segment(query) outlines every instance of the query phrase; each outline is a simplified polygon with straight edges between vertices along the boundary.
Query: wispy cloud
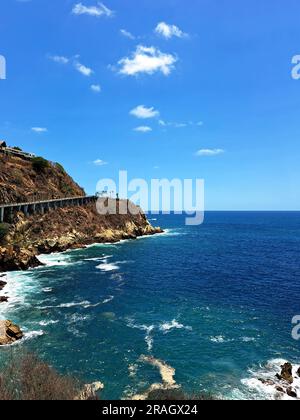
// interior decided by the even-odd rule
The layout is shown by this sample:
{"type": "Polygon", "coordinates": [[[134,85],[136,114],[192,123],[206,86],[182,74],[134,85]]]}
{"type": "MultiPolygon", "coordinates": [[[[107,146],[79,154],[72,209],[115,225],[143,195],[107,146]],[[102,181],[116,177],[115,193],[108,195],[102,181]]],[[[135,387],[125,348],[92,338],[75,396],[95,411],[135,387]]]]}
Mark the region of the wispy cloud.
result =
{"type": "Polygon", "coordinates": [[[97,17],[105,16],[108,17],[112,17],[115,13],[107,7],[102,3],[98,1],[97,5],[93,6],[87,6],[81,3],[79,3],[75,4],[72,10],[72,14],[79,15],[87,15],[97,17]]]}
{"type": "Polygon", "coordinates": [[[177,62],[177,58],[174,55],[170,54],[163,53],[158,49],[154,47],[147,47],[139,45],[130,57],[126,57],[120,60],[118,64],[120,67],[119,73],[129,76],[133,76],[144,73],[151,75],[156,72],[160,72],[167,76],[169,75],[174,68],[175,63],[177,62]]]}
{"type": "Polygon", "coordinates": [[[102,90],[100,85],[98,84],[92,84],[90,87],[91,90],[96,93],[101,93],[101,89],[102,90]]]}
{"type": "Polygon", "coordinates": [[[120,32],[122,36],[123,34],[123,36],[132,40],[135,40],[136,38],[132,33],[124,29],[121,29],[120,32]]]}
{"type": "Polygon", "coordinates": [[[70,59],[64,56],[55,55],[53,56],[49,55],[48,58],[53,61],[60,64],[68,64],[70,60],[68,60],[70,59]]]}
{"type": "Polygon", "coordinates": [[[203,125],[203,122],[196,122],[196,123],[192,121],[186,122],[169,122],[161,119],[158,121],[160,126],[164,127],[183,128],[190,126],[197,126],[199,127],[203,125]]]}
{"type": "Polygon", "coordinates": [[[36,133],[40,134],[43,133],[48,132],[48,129],[44,127],[32,127],[31,130],[36,133]]]}
{"type": "Polygon", "coordinates": [[[108,164],[107,162],[101,159],[97,159],[93,161],[93,164],[97,166],[103,166],[108,164]]]}
{"type": "Polygon", "coordinates": [[[83,75],[87,77],[91,76],[94,73],[92,69],[88,67],[77,61],[74,61],[74,65],[75,69],[83,75]]]}
{"type": "Polygon", "coordinates": [[[78,72],[87,77],[91,76],[94,72],[93,70],[85,65],[78,61],[80,57],[77,55],[70,58],[66,57],[67,56],[55,55],[50,55],[46,56],[52,61],[59,64],[63,64],[65,65],[69,64],[73,66],[78,72]]]}
{"type": "Polygon", "coordinates": [[[148,108],[143,105],[140,105],[130,111],[130,115],[134,116],[140,119],[149,119],[154,118],[159,116],[159,111],[155,110],[154,107],[152,107],[148,108]]]}
{"type": "Polygon", "coordinates": [[[155,31],[155,33],[160,36],[164,37],[166,39],[170,39],[173,37],[181,38],[185,38],[188,37],[188,34],[184,32],[175,25],[170,25],[165,22],[161,22],[156,26],[155,31]]]}
{"type": "Polygon", "coordinates": [[[151,132],[152,130],[152,128],[148,126],[141,126],[134,128],[134,131],[144,133],[151,132]]]}
{"type": "Polygon", "coordinates": [[[196,152],[196,156],[214,156],[219,155],[224,153],[226,152],[222,149],[201,149],[196,152]]]}

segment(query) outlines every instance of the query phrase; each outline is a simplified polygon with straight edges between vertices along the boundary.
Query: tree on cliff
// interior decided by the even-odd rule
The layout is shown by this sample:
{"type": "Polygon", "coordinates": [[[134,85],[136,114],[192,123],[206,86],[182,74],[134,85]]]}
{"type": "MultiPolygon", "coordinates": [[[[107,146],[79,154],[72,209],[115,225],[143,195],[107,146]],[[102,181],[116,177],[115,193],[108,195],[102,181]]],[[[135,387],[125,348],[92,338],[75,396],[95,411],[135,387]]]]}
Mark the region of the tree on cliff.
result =
{"type": "Polygon", "coordinates": [[[48,169],[49,164],[47,160],[41,157],[36,157],[32,159],[32,165],[33,169],[37,172],[43,172],[47,167],[48,169]]]}

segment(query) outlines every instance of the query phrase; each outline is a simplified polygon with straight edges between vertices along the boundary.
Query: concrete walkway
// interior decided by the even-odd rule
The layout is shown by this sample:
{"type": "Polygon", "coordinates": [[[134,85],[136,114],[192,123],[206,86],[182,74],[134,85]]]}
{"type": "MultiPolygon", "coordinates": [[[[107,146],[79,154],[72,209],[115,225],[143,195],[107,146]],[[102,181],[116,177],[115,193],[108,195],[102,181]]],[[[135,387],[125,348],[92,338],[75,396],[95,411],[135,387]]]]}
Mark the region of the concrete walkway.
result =
{"type": "Polygon", "coordinates": [[[93,196],[82,196],[80,197],[74,197],[31,202],[24,203],[20,203],[0,204],[0,223],[6,222],[11,223],[13,219],[15,213],[21,212],[26,216],[34,214],[43,214],[49,210],[54,209],[71,206],[82,206],[91,203],[96,202],[97,197],[93,196]]]}

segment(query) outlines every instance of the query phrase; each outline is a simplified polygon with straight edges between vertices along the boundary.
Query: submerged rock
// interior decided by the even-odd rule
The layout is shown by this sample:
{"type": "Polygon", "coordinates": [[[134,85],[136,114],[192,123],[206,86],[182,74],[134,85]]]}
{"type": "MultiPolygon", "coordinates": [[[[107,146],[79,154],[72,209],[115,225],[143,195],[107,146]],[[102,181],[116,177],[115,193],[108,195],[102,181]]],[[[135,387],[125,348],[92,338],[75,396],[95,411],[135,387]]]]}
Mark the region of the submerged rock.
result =
{"type": "Polygon", "coordinates": [[[290,386],[286,391],[287,395],[293,398],[297,398],[297,394],[290,386]]]}
{"type": "Polygon", "coordinates": [[[23,333],[20,328],[20,327],[12,323],[11,321],[7,320],[4,320],[0,321],[0,346],[3,345],[8,345],[13,343],[22,338],[23,338],[23,333]]]}
{"type": "Polygon", "coordinates": [[[0,279],[0,291],[5,287],[7,283],[5,281],[1,281],[0,279]]]}

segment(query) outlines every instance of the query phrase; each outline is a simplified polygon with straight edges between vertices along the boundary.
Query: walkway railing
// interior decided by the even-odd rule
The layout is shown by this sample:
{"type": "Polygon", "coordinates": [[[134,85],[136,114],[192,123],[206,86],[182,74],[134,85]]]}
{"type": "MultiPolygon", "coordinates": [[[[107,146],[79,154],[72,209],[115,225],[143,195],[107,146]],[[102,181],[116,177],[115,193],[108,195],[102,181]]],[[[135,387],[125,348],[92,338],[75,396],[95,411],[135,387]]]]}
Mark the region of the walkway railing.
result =
{"type": "Polygon", "coordinates": [[[28,202],[5,204],[0,204],[0,223],[6,222],[10,223],[13,219],[15,213],[20,212],[27,216],[34,214],[43,214],[48,211],[59,208],[71,206],[82,206],[91,203],[95,202],[97,198],[94,196],[78,196],[80,197],[58,198],[60,199],[43,200],[28,202]]]}

